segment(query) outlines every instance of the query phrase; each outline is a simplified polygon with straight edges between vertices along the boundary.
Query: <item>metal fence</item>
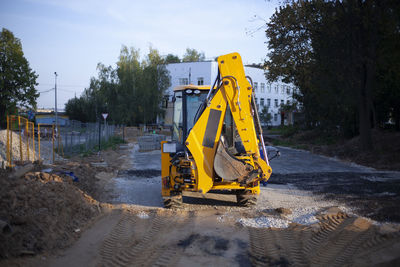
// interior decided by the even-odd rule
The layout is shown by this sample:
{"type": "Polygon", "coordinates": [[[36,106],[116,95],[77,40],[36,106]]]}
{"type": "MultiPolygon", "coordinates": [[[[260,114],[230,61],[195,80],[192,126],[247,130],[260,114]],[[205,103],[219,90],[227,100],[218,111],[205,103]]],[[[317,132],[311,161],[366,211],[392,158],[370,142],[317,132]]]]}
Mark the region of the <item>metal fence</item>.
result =
{"type": "Polygon", "coordinates": [[[117,136],[124,138],[124,126],[120,126],[97,123],[82,123],[78,121],[71,121],[65,126],[59,126],[58,128],[53,124],[39,124],[35,127],[34,123],[28,121],[25,117],[11,115],[7,117],[7,130],[0,130],[0,167],[13,167],[20,162],[41,160],[48,164],[64,157],[80,153],[84,153],[99,149],[109,141],[117,136]]]}
{"type": "Polygon", "coordinates": [[[57,144],[57,147],[61,147],[64,154],[68,155],[86,152],[94,149],[98,149],[112,138],[116,136],[123,138],[123,132],[124,126],[111,125],[102,123],[82,123],[78,121],[71,121],[68,126],[63,127],[59,127],[60,134],[61,138],[57,144]]]}

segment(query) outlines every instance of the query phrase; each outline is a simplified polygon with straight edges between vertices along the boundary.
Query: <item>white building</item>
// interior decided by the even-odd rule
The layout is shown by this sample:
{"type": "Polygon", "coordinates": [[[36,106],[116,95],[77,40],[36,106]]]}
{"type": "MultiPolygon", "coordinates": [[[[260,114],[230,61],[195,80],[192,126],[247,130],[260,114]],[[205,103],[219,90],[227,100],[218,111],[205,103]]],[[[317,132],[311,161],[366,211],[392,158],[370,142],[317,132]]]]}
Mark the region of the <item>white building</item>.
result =
{"type": "MultiPolygon", "coordinates": [[[[294,88],[293,85],[284,83],[280,81],[271,83],[266,80],[264,72],[264,69],[252,66],[245,66],[245,72],[246,76],[250,76],[253,82],[255,94],[256,102],[260,112],[262,111],[264,106],[268,106],[272,117],[271,124],[274,126],[280,125],[281,121],[281,115],[279,111],[280,104],[286,104],[291,102],[294,88]]],[[[185,85],[189,84],[200,85],[212,85],[218,73],[218,63],[215,61],[206,61],[202,62],[191,62],[173,63],[166,65],[167,69],[170,73],[171,79],[171,85],[166,92],[171,98],[173,94],[173,88],[179,85],[185,85]]],[[[171,124],[170,118],[172,118],[172,105],[169,105],[165,119],[165,124],[171,124]]]]}

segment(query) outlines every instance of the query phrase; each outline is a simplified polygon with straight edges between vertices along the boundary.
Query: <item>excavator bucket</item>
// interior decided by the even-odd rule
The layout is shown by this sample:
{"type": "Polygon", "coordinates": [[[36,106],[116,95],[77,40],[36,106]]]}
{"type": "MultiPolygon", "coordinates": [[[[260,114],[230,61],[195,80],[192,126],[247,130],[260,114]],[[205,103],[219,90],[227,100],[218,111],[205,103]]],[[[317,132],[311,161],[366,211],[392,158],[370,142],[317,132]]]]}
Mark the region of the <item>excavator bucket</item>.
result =
{"type": "Polygon", "coordinates": [[[226,181],[235,181],[242,182],[250,173],[253,169],[253,167],[244,163],[244,162],[238,159],[233,155],[231,155],[227,150],[222,136],[220,141],[219,141],[217,150],[214,161],[214,169],[217,175],[226,181]]]}

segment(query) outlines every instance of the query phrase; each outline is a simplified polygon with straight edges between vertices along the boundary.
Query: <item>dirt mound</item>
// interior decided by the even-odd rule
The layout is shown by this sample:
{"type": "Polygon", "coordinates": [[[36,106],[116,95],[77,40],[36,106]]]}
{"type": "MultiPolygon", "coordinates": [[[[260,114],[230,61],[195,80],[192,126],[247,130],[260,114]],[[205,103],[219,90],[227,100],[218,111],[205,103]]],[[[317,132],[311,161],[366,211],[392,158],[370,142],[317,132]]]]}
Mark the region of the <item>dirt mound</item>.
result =
{"type": "Polygon", "coordinates": [[[335,145],[327,146],[321,148],[321,153],[330,156],[335,156],[347,160],[353,161],[359,164],[373,167],[379,169],[400,170],[400,159],[398,156],[400,153],[400,132],[393,132],[372,130],[373,148],[371,151],[362,151],[361,146],[360,138],[356,137],[350,140],[335,145]]]}
{"type": "Polygon", "coordinates": [[[30,172],[19,178],[11,178],[9,172],[0,170],[0,221],[6,226],[0,233],[0,258],[5,258],[23,255],[32,255],[45,250],[64,248],[80,235],[81,230],[87,223],[90,220],[99,214],[100,210],[98,202],[87,195],[75,185],[70,176],[64,175],[51,174],[42,172],[30,172]]]}

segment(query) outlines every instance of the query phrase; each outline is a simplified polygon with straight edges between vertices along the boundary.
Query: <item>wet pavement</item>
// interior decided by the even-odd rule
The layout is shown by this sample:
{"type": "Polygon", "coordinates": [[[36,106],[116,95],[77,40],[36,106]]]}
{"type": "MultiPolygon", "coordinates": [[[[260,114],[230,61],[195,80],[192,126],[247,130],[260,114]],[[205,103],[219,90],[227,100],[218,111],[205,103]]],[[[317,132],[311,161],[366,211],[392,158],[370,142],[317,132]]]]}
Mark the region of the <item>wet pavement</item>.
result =
{"type": "Polygon", "coordinates": [[[116,197],[111,201],[114,203],[124,203],[155,207],[162,207],[163,203],[161,195],[161,154],[159,150],[144,152],[139,152],[139,147],[135,145],[130,156],[132,160],[132,169],[119,173],[118,177],[114,179],[114,189],[116,197]]]}

